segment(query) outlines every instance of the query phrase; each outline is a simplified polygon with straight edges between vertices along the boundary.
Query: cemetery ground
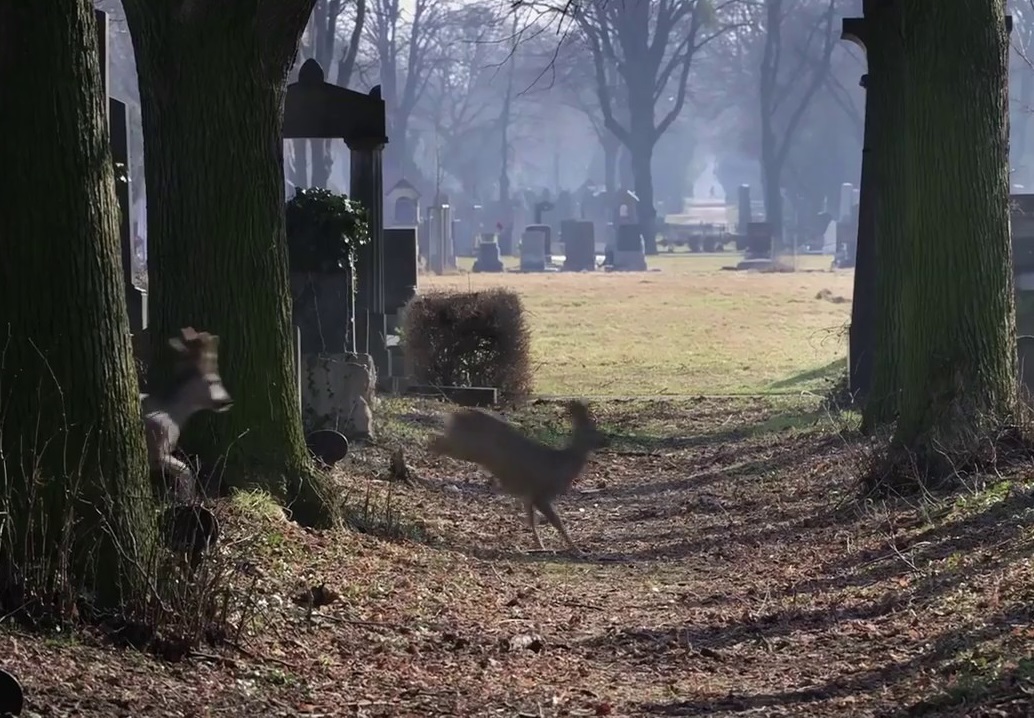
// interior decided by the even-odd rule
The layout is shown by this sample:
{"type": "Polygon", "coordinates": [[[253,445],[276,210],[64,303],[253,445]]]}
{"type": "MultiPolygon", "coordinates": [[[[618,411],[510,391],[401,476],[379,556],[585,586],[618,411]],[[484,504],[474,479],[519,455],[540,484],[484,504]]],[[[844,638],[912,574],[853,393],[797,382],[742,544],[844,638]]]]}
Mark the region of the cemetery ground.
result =
{"type": "MultiPolygon", "coordinates": [[[[837,358],[835,348],[805,361],[811,377],[795,382],[781,355],[729,335],[701,333],[708,313],[666,306],[665,341],[684,330],[732,355],[727,367],[753,366],[735,385],[765,389],[786,380],[796,396],[596,398],[592,409],[613,443],[594,456],[572,492],[557,504],[571,534],[588,555],[530,552],[532,537],[515,502],[495,494],[477,468],[429,455],[422,447],[447,408],[435,402],[386,398],[378,409],[380,432],[375,445],[359,448],[334,471],[349,509],[351,529],[312,533],[289,521],[263,494],[241,494],[216,502],[224,533],[209,593],[230,592],[233,630],[183,660],[118,648],[89,630],[42,636],[0,628],[0,664],[24,683],[32,716],[743,716],[1017,716],[1034,714],[1034,529],[1030,478],[1023,472],[973,478],[954,496],[863,497],[857,482],[873,458],[872,444],[857,433],[857,416],[823,401],[816,371],[837,358]],[[390,471],[390,456],[402,448],[410,476],[390,471]]],[[[851,306],[815,298],[820,288],[845,295],[832,274],[798,275],[729,275],[747,294],[773,297],[796,286],[808,301],[783,312],[783,331],[806,338],[851,306]],[[828,316],[810,317],[814,305],[828,316]]],[[[505,414],[525,430],[554,444],[569,430],[559,401],[539,400],[505,414]]],[[[584,393],[643,394],[649,366],[630,370],[617,382],[590,363],[584,393]]],[[[687,270],[680,284],[691,297],[713,291],[711,321],[731,327],[750,319],[728,320],[717,282],[687,270]]],[[[662,274],[591,278],[613,284],[597,297],[613,311],[609,322],[644,311],[618,299],[620,283],[660,279],[662,274]]],[[[545,290],[525,292],[539,337],[562,320],[548,315],[545,290]]],[[[713,361],[685,393],[714,394],[705,382],[722,380],[721,362],[713,361]]],[[[554,297],[569,307],[579,294],[560,289],[573,277],[553,286],[554,297]]],[[[540,529],[547,548],[562,548],[554,529],[540,529]]],[[[526,276],[492,278],[497,282],[555,280],[526,276]]],[[[477,284],[482,277],[452,277],[436,281],[477,284]]],[[[578,393],[556,379],[555,393],[578,393]]]]}
{"type": "Polygon", "coordinates": [[[730,252],[709,255],[682,253],[649,257],[649,265],[661,271],[642,273],[534,273],[421,275],[421,286],[463,291],[506,286],[520,293],[531,324],[536,392],[545,395],[595,396],[620,393],[629,396],[821,392],[844,372],[845,332],[850,315],[853,272],[829,272],[830,256],[802,256],[797,259],[802,270],[793,274],[722,271],[724,265],[735,265],[742,255],[730,252]]]}

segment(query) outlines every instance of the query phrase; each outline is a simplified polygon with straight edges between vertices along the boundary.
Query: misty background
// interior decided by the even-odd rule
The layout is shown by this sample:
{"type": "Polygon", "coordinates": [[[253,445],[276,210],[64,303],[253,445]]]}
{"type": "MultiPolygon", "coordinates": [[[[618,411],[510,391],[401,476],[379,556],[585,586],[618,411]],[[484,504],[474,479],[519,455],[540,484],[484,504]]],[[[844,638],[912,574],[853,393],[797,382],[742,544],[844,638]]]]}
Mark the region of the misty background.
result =
{"type": "MultiPolygon", "coordinates": [[[[317,59],[331,82],[365,93],[379,84],[386,104],[389,142],[384,151],[384,190],[404,177],[427,198],[446,192],[454,204],[490,204],[505,196],[599,189],[635,189],[647,213],[651,204],[658,218],[682,212],[688,197],[735,200],[736,186],[750,184],[770,221],[803,223],[821,212],[840,213],[841,184],[859,181],[864,120],[864,91],[858,83],[866,68],[863,49],[840,38],[842,18],[861,15],[861,0],[649,0],[583,2],[574,11],[562,2],[463,2],[459,0],[318,0],[302,41],[291,81],[305,58],[317,59]]],[[[1028,52],[1034,33],[1034,0],[1014,0],[1008,4],[1014,20],[1010,68],[1012,191],[1022,192],[1033,183],[1030,140],[1034,75],[1028,52]]],[[[109,13],[111,34],[109,49],[111,94],[129,105],[134,234],[146,238],[145,188],[138,91],[132,45],[119,0],[98,0],[95,6],[109,13]]],[[[296,140],[284,142],[285,178],[290,186],[322,186],[348,193],[349,152],[342,141],[296,140]]]]}

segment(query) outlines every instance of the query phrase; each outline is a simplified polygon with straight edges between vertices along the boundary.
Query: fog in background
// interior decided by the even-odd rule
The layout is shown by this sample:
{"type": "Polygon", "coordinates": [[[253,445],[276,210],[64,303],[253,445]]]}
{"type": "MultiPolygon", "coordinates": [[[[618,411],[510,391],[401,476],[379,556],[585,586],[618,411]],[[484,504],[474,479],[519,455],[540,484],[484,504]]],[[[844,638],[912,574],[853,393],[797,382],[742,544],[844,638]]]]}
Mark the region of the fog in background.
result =
{"type": "MultiPolygon", "coordinates": [[[[842,18],[861,15],[861,0],[595,0],[566,8],[563,0],[520,4],[450,0],[319,0],[302,42],[293,76],[305,58],[317,58],[331,82],[364,92],[379,84],[387,109],[389,143],[384,152],[384,190],[403,177],[428,198],[445,191],[453,203],[490,205],[503,197],[595,189],[633,189],[658,217],[684,212],[688,197],[734,201],[737,186],[749,183],[769,218],[784,222],[840,211],[841,184],[859,182],[863,130],[865,58],[862,49],[840,39],[842,18]]],[[[1014,0],[1009,4],[1014,20],[1011,61],[1011,144],[1014,192],[1034,186],[1034,148],[1028,138],[1034,113],[1034,70],[1027,58],[1034,32],[1034,0],[1014,0]]],[[[137,235],[144,236],[144,182],[138,94],[131,43],[119,0],[100,0],[96,5],[110,14],[110,92],[130,106],[133,192],[137,235]]],[[[348,189],[348,151],[342,142],[285,141],[285,177],[289,185],[324,186],[346,193],[348,189]]]]}

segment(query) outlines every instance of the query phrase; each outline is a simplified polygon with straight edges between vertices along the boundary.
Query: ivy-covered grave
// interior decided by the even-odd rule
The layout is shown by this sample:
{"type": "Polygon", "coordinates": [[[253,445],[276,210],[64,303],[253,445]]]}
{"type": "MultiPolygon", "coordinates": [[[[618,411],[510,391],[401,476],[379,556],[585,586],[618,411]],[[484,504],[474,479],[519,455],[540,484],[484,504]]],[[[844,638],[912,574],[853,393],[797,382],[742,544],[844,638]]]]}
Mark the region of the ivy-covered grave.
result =
{"type": "Polygon", "coordinates": [[[373,434],[372,409],[374,405],[375,369],[370,355],[358,353],[355,323],[357,285],[356,258],[359,247],[371,241],[365,210],[359,202],[323,188],[298,188],[286,206],[287,244],[293,307],[292,315],[300,343],[298,360],[303,422],[307,433],[329,430],[338,431],[350,438],[370,438],[373,434]]]}

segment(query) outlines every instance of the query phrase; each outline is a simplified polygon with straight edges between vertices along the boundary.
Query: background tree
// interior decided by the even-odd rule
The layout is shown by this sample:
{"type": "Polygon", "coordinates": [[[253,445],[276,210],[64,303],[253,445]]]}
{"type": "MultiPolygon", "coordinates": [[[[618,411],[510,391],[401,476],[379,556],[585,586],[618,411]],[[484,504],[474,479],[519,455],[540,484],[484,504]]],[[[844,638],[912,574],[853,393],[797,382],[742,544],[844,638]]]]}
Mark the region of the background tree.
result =
{"type": "Polygon", "coordinates": [[[379,81],[387,113],[387,133],[390,141],[385,150],[385,179],[388,186],[403,177],[414,178],[417,172],[409,139],[411,124],[415,111],[427,88],[432,69],[433,55],[446,12],[444,0],[414,0],[411,13],[399,0],[368,0],[371,4],[366,29],[367,40],[372,45],[378,66],[379,81]]]}
{"type": "Polygon", "coordinates": [[[609,2],[605,0],[592,0],[570,10],[579,29],[584,34],[593,58],[599,102],[605,125],[629,151],[636,190],[640,201],[639,214],[647,252],[656,254],[656,215],[652,169],[653,152],[658,140],[670,127],[684,107],[693,60],[699,50],[728,29],[721,14],[735,2],[716,3],[709,0],[659,0],[655,2],[609,2]],[[608,65],[613,66],[627,99],[627,118],[623,121],[617,114],[607,70],[608,65]]]}
{"type": "Polygon", "coordinates": [[[816,9],[810,0],[765,0],[762,23],[764,38],[759,81],[760,129],[761,164],[766,218],[772,228],[774,246],[781,249],[784,225],[782,176],[793,143],[804,116],[816,94],[829,75],[833,50],[839,41],[838,33],[834,33],[835,0],[829,0],[821,13],[810,12],[816,9]],[[785,26],[787,18],[792,16],[795,20],[792,28],[785,26]],[[790,64],[783,61],[791,54],[796,56],[790,64]],[[797,38],[787,37],[787,32],[795,32],[797,38]]]}
{"type": "Polygon", "coordinates": [[[902,351],[900,355],[901,399],[894,444],[908,451],[909,460],[938,476],[953,475],[957,460],[983,456],[1017,426],[1017,365],[1009,213],[1008,116],[1008,43],[1004,0],[961,0],[950,3],[909,1],[901,8],[905,62],[899,67],[909,92],[906,104],[907,137],[905,174],[899,185],[907,199],[908,223],[903,234],[905,277],[901,290],[902,351]]]}
{"type": "Polygon", "coordinates": [[[92,586],[102,604],[113,607],[139,586],[138,555],[129,555],[129,547],[146,548],[153,532],[154,521],[121,268],[116,196],[92,2],[85,0],[55,0],[45,3],[0,0],[0,78],[6,110],[0,113],[0,164],[16,179],[0,195],[0,407],[0,452],[5,480],[2,496],[7,559],[17,561],[30,552],[37,565],[54,569],[38,596],[63,586],[92,586]],[[57,556],[66,541],[73,547],[74,556],[57,556]]]}
{"type": "MultiPolygon", "coordinates": [[[[148,199],[150,330],[156,344],[182,326],[191,325],[220,335],[220,367],[235,402],[233,411],[197,420],[191,443],[210,463],[225,455],[229,485],[259,484],[290,503],[296,519],[305,524],[325,524],[331,517],[315,478],[304,441],[294,372],[284,217],[283,103],[287,74],[315,0],[228,0],[218,3],[184,3],[172,0],[123,0],[134,46],[140,89],[148,199]]],[[[156,363],[150,380],[161,382],[168,368],[156,363]]]]}
{"type": "MultiPolygon", "coordinates": [[[[302,37],[293,76],[305,59],[314,58],[324,70],[327,81],[348,88],[356,63],[366,16],[367,0],[355,0],[349,3],[342,0],[317,0],[302,37]]],[[[328,187],[333,166],[332,141],[324,138],[297,138],[292,141],[292,154],[290,166],[292,185],[303,187],[328,187]]]]}
{"type": "Polygon", "coordinates": [[[448,10],[441,24],[426,91],[417,113],[415,132],[431,141],[424,143],[433,148],[430,159],[437,169],[455,178],[463,192],[475,202],[486,201],[495,179],[492,175],[492,164],[484,161],[485,147],[493,145],[498,129],[496,122],[501,96],[495,85],[507,71],[502,67],[509,52],[501,35],[505,30],[502,18],[494,7],[482,5],[467,5],[448,10]]]}
{"type": "MultiPolygon", "coordinates": [[[[597,79],[592,53],[584,35],[575,33],[565,38],[557,54],[555,83],[562,102],[582,113],[596,138],[603,156],[602,183],[608,193],[618,190],[618,163],[622,145],[620,140],[606,125],[600,102],[601,93],[595,90],[597,79]]],[[[605,59],[603,67],[603,80],[615,111],[619,115],[627,115],[627,100],[618,81],[614,64],[605,59]]]]}

